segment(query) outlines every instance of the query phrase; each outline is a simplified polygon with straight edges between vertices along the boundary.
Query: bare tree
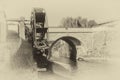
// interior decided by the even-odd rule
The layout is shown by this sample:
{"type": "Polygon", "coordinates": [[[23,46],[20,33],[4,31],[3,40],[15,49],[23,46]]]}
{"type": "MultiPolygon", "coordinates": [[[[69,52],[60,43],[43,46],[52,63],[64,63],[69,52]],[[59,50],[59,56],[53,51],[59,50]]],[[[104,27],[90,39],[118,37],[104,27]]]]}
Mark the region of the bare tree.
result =
{"type": "Polygon", "coordinates": [[[82,28],[88,27],[88,22],[86,18],[83,18],[81,22],[82,28]]]}
{"type": "Polygon", "coordinates": [[[97,25],[98,24],[94,21],[96,20],[89,20],[89,21],[85,18],[82,19],[81,17],[74,18],[70,17],[66,17],[68,18],[63,18],[62,21],[62,26],[65,27],[73,27],[86,28],[91,28],[97,25]]]}
{"type": "Polygon", "coordinates": [[[88,25],[90,28],[96,26],[98,24],[94,21],[96,20],[90,20],[88,23],[88,25]]]}

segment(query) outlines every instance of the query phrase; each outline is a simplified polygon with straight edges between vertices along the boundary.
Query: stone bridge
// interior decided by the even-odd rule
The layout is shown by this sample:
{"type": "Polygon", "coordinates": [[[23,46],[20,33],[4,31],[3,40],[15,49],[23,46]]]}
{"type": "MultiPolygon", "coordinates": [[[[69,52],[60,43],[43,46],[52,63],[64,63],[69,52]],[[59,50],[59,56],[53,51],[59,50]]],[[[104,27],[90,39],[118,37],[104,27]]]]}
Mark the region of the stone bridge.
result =
{"type": "Polygon", "coordinates": [[[70,45],[72,49],[71,52],[77,55],[73,55],[76,57],[89,55],[93,54],[94,56],[95,50],[98,51],[98,55],[100,51],[104,51],[101,49],[106,46],[108,38],[107,34],[108,35],[107,31],[108,32],[109,31],[107,28],[107,30],[103,28],[48,28],[48,31],[47,38],[51,47],[56,44],[59,40],[66,41],[64,42],[68,43],[69,47],[70,45]]]}

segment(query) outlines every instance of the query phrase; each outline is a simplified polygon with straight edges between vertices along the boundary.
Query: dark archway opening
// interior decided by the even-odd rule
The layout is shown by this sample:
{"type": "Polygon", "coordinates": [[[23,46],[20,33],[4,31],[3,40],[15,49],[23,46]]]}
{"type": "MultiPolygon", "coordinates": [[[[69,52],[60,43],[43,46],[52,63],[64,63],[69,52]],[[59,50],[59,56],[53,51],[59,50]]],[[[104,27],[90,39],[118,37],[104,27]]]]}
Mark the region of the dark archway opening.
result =
{"type": "Polygon", "coordinates": [[[49,60],[52,56],[53,58],[52,53],[53,55],[52,50],[53,46],[59,41],[61,40],[65,42],[69,45],[70,49],[69,47],[69,60],[74,61],[72,62],[76,62],[77,52],[76,47],[77,45],[81,45],[81,42],[77,39],[73,37],[68,36],[62,37],[58,39],[54,42],[53,43],[50,48],[50,53],[48,57],[49,60]]]}

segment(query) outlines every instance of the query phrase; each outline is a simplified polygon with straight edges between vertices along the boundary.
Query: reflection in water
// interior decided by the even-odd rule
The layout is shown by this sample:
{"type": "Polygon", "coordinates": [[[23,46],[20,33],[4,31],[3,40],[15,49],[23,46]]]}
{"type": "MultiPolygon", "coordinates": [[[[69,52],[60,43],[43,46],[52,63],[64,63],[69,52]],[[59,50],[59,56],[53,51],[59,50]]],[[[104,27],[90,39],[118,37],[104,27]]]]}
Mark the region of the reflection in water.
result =
{"type": "Polygon", "coordinates": [[[62,73],[66,73],[70,74],[76,70],[77,70],[77,63],[76,58],[75,60],[73,56],[75,55],[73,49],[74,51],[73,46],[70,46],[69,44],[62,40],[58,40],[60,41],[57,41],[54,45],[51,50],[51,56],[49,60],[53,62],[52,69],[54,70],[52,71],[58,74],[62,75],[62,73]]]}

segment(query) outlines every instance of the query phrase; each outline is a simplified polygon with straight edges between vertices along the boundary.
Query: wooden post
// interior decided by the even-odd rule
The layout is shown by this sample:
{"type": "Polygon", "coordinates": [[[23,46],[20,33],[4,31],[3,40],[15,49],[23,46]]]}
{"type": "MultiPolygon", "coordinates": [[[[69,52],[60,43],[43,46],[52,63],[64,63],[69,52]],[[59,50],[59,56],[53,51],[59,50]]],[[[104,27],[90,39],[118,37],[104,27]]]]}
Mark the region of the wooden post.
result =
{"type": "Polygon", "coordinates": [[[2,43],[6,42],[7,34],[7,25],[5,13],[4,11],[0,11],[0,43],[2,43]]]}
{"type": "Polygon", "coordinates": [[[23,39],[24,41],[25,39],[25,23],[24,22],[25,18],[23,17],[20,18],[19,29],[19,37],[23,39]]]}

